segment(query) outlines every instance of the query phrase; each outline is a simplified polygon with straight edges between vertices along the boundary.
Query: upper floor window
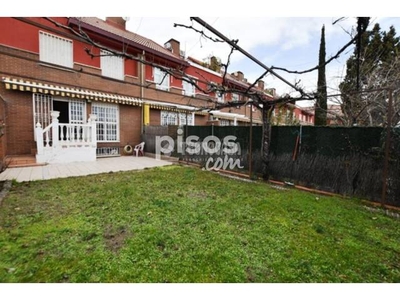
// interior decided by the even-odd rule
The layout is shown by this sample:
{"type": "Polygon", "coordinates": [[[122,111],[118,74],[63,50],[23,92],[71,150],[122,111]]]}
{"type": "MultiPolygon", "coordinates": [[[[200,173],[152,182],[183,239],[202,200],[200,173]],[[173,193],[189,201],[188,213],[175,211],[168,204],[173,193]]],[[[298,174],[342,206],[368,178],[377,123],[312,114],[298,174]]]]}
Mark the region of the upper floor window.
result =
{"type": "Polygon", "coordinates": [[[101,55],[101,64],[102,76],[108,77],[120,80],[124,80],[124,58],[115,55],[110,52],[103,50],[102,49],[100,53],[101,55]]]}
{"type": "Polygon", "coordinates": [[[191,83],[184,81],[182,81],[183,90],[183,94],[187,96],[195,96],[196,90],[196,86],[191,83]]]}
{"type": "Polygon", "coordinates": [[[235,93],[232,93],[232,101],[234,102],[238,102],[239,100],[239,94],[235,93]]]}
{"type": "Polygon", "coordinates": [[[72,40],[66,39],[62,37],[47,33],[48,32],[39,31],[39,57],[41,61],[50,63],[55,64],[66,67],[71,68],[73,67],[73,44],[72,40]]]}
{"type": "Polygon", "coordinates": [[[222,92],[218,91],[216,93],[218,103],[219,102],[224,102],[224,94],[222,92]]]}
{"type": "Polygon", "coordinates": [[[156,84],[156,88],[159,89],[168,91],[170,87],[170,75],[164,71],[156,67],[154,67],[154,81],[156,84]]]}

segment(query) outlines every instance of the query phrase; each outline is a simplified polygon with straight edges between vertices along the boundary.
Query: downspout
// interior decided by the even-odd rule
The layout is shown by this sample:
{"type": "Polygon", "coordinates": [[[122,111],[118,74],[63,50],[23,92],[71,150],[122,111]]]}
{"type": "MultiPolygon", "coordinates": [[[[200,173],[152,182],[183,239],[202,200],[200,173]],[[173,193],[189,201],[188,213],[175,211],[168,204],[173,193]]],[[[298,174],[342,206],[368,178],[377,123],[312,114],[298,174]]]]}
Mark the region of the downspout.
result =
{"type": "Polygon", "coordinates": [[[143,102],[144,94],[144,81],[145,83],[144,74],[144,65],[143,61],[145,60],[145,53],[144,49],[141,56],[140,69],[140,99],[142,100],[141,111],[141,134],[145,133],[144,132],[144,124],[143,126],[144,120],[144,106],[143,102]]]}

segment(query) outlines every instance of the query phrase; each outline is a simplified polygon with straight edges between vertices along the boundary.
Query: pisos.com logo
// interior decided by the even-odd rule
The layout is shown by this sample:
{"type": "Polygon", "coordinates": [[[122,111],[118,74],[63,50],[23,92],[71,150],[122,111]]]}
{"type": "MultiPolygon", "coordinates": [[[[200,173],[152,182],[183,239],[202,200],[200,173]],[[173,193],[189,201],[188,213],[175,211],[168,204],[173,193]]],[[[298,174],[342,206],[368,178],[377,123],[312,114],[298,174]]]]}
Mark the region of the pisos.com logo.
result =
{"type": "Polygon", "coordinates": [[[232,135],[225,136],[222,140],[213,135],[210,135],[201,140],[199,136],[191,135],[184,140],[183,134],[183,130],[179,128],[177,131],[177,137],[176,142],[171,136],[156,136],[155,147],[156,145],[156,159],[161,159],[162,154],[169,156],[175,151],[179,154],[195,158],[204,157],[205,159],[205,169],[210,170],[218,170],[223,169],[225,170],[238,168],[241,169],[245,167],[241,165],[241,160],[239,156],[241,152],[240,144],[237,142],[237,137],[232,135]]]}

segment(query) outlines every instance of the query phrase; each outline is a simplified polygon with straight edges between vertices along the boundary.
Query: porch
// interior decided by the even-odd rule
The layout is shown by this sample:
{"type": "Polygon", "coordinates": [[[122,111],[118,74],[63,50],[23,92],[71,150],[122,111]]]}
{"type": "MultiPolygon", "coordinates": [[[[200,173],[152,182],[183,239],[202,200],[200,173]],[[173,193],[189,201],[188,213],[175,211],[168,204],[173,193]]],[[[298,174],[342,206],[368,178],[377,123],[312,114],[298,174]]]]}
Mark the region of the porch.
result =
{"type": "Polygon", "coordinates": [[[172,164],[171,162],[163,160],[157,160],[149,157],[121,156],[122,157],[100,158],[94,161],[64,163],[56,164],[50,164],[39,166],[13,168],[9,168],[0,174],[0,181],[9,180],[15,180],[19,182],[41,180],[70,177],[81,176],[104,173],[124,171],[137,170],[148,168],[158,167],[172,164]]]}

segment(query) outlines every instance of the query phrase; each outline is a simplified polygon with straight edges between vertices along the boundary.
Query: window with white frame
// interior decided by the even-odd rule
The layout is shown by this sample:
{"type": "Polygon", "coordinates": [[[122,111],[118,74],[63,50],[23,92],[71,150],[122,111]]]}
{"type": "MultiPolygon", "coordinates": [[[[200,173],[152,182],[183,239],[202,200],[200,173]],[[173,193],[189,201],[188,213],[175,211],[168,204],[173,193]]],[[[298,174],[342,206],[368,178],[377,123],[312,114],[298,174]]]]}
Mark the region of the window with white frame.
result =
{"type": "Polygon", "coordinates": [[[170,87],[170,75],[164,71],[156,67],[155,66],[153,71],[154,73],[154,81],[156,84],[156,88],[159,89],[168,91],[170,87]]]}
{"type": "Polygon", "coordinates": [[[229,120],[224,119],[220,119],[220,126],[230,126],[231,125],[229,120]]]}
{"type": "Polygon", "coordinates": [[[73,41],[62,37],[47,33],[48,32],[39,31],[39,57],[40,61],[54,64],[70,68],[74,67],[73,66],[73,41]]]}
{"type": "Polygon", "coordinates": [[[224,102],[224,94],[222,92],[218,91],[216,93],[218,103],[219,102],[224,102]]]}
{"type": "Polygon", "coordinates": [[[235,93],[232,93],[232,101],[234,102],[238,102],[239,100],[239,94],[235,93]]]}
{"type": "Polygon", "coordinates": [[[97,134],[97,140],[99,141],[110,142],[119,141],[119,112],[118,105],[105,104],[97,103],[93,103],[92,106],[92,114],[97,115],[97,126],[96,130],[97,134]]]}
{"type": "Polygon", "coordinates": [[[184,81],[182,81],[183,90],[183,94],[187,96],[195,96],[196,90],[196,88],[194,84],[184,81]]]}
{"type": "Polygon", "coordinates": [[[120,80],[124,80],[124,58],[113,54],[110,52],[103,50],[102,49],[100,53],[101,55],[101,64],[102,76],[108,77],[120,80]]]}
{"type": "Polygon", "coordinates": [[[85,122],[86,110],[86,104],[84,101],[80,100],[70,100],[69,103],[69,115],[70,123],[75,124],[82,124],[85,122]]]}
{"type": "Polygon", "coordinates": [[[187,112],[189,113],[179,113],[179,125],[185,125],[194,126],[194,113],[187,112]]]}
{"type": "Polygon", "coordinates": [[[188,124],[189,126],[193,126],[195,121],[194,113],[189,112],[187,113],[181,113],[165,111],[161,111],[161,124],[162,126],[173,125],[184,125],[188,124]]]}
{"type": "Polygon", "coordinates": [[[161,112],[161,124],[162,126],[173,125],[178,125],[178,115],[176,112],[162,111],[161,112]]]}

